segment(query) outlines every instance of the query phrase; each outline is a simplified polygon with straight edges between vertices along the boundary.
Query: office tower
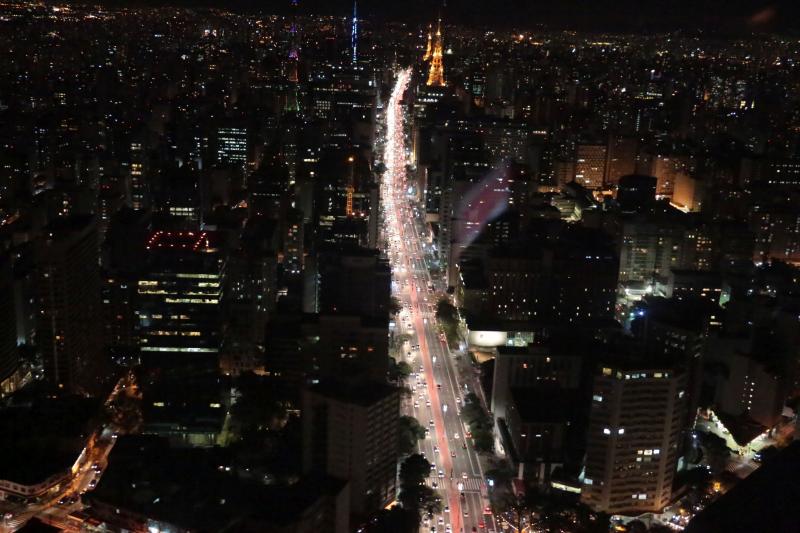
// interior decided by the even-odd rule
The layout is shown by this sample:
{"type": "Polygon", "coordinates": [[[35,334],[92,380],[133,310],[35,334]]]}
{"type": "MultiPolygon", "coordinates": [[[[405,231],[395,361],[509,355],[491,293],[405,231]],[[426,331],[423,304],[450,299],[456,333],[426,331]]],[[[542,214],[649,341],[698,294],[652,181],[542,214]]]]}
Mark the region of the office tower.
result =
{"type": "Polygon", "coordinates": [[[575,156],[575,175],[574,180],[579,184],[588,189],[594,190],[603,188],[605,178],[607,153],[608,148],[606,144],[581,143],[576,145],[575,156]]]}
{"type": "Polygon", "coordinates": [[[561,158],[557,158],[553,163],[553,183],[562,189],[567,184],[574,181],[576,172],[576,162],[573,160],[569,160],[561,158]]]}
{"type": "Polygon", "coordinates": [[[139,277],[142,273],[146,258],[145,244],[151,232],[151,217],[150,211],[123,209],[112,217],[102,249],[103,280],[102,297],[103,319],[106,343],[113,357],[119,360],[138,360],[139,355],[137,331],[139,326],[135,303],[139,277]]]}
{"type": "Polygon", "coordinates": [[[397,466],[397,424],[399,409],[399,391],[385,384],[368,382],[355,385],[346,385],[336,382],[323,382],[304,391],[302,405],[303,441],[303,472],[317,472],[350,481],[351,514],[363,516],[382,508],[395,499],[397,466]]]}
{"type": "Polygon", "coordinates": [[[228,323],[221,365],[224,372],[235,375],[245,371],[257,370],[263,366],[263,346],[266,321],[276,306],[277,267],[280,241],[279,226],[274,220],[254,217],[249,219],[242,235],[240,246],[231,253],[228,261],[227,277],[226,308],[228,323]]]}
{"type": "Polygon", "coordinates": [[[655,201],[657,177],[641,175],[630,174],[620,177],[618,181],[617,198],[616,198],[622,212],[640,212],[649,210],[655,201]]]}
{"type": "Polygon", "coordinates": [[[4,149],[0,155],[0,220],[7,213],[11,213],[16,204],[21,193],[28,194],[31,185],[30,174],[30,162],[22,151],[4,149]]]}
{"type": "Polygon", "coordinates": [[[526,347],[512,346],[498,346],[492,383],[491,404],[491,411],[498,418],[505,418],[511,398],[510,394],[515,389],[526,390],[553,384],[565,389],[576,389],[580,385],[582,358],[579,352],[560,349],[554,350],[552,343],[542,343],[540,344],[531,344],[526,347]],[[558,356],[553,356],[557,350],[558,356]]]}
{"type": "Polygon", "coordinates": [[[217,161],[222,164],[240,167],[245,167],[247,163],[249,154],[247,128],[243,127],[230,126],[217,128],[217,161]]]}
{"type": "Polygon", "coordinates": [[[151,208],[151,190],[147,173],[146,156],[142,142],[138,141],[130,142],[129,151],[130,197],[130,206],[137,210],[151,208]]]}
{"type": "Polygon", "coordinates": [[[605,182],[605,186],[612,186],[617,184],[622,176],[633,174],[636,168],[636,156],[638,151],[639,143],[638,138],[621,136],[613,134],[609,136],[607,154],[607,158],[605,182]]]}
{"type": "Polygon", "coordinates": [[[217,369],[219,351],[224,337],[223,308],[223,297],[226,280],[226,259],[219,247],[219,235],[206,231],[183,232],[155,231],[146,244],[147,265],[138,283],[137,298],[140,346],[143,362],[149,366],[172,368],[183,366],[204,370],[217,369]]]}
{"type": "Polygon", "coordinates": [[[596,511],[617,514],[637,515],[648,512],[660,512],[671,501],[673,480],[686,411],[686,376],[671,365],[661,365],[638,361],[620,362],[603,366],[594,378],[592,402],[590,414],[585,472],[580,500],[596,511]]]}
{"type": "Polygon", "coordinates": [[[657,154],[651,161],[649,174],[657,177],[657,196],[665,198],[672,198],[674,191],[675,185],[680,174],[692,172],[693,162],[689,156],[667,155],[657,154]]]}
{"type": "Polygon", "coordinates": [[[670,269],[681,265],[685,218],[683,214],[670,212],[653,215],[637,215],[622,221],[622,243],[620,249],[619,272],[619,282],[634,281],[652,283],[654,279],[665,279],[670,269]]]}
{"type": "Polygon", "coordinates": [[[320,251],[318,255],[319,288],[320,294],[320,313],[338,313],[383,318],[387,318],[391,289],[391,271],[387,261],[382,259],[378,250],[361,248],[327,248],[320,251]]]}
{"type": "MultiPolygon", "coordinates": [[[[613,317],[617,280],[618,264],[609,238],[604,233],[586,229],[566,228],[552,241],[532,239],[520,240],[487,251],[481,280],[485,280],[484,296],[477,299],[477,307],[465,303],[469,312],[496,320],[515,321],[530,321],[539,324],[565,325],[570,324],[586,324],[613,317]]],[[[461,282],[468,289],[474,289],[470,284],[472,280],[468,277],[461,282]]]]}
{"type": "Polygon", "coordinates": [[[162,178],[159,193],[157,197],[159,209],[164,213],[184,221],[188,227],[193,227],[201,221],[203,206],[203,193],[200,173],[186,165],[176,167],[168,170],[162,178]]]}
{"type": "Polygon", "coordinates": [[[692,212],[700,212],[706,197],[708,184],[696,176],[685,172],[680,172],[676,176],[671,200],[672,204],[685,211],[692,212]]]}
{"type": "Polygon", "coordinates": [[[93,390],[102,380],[101,370],[103,353],[100,297],[101,283],[96,221],[93,217],[72,217],[55,221],[44,230],[44,236],[38,247],[38,261],[37,292],[40,309],[38,325],[37,340],[43,355],[46,376],[52,385],[71,391],[93,390]]]}
{"type": "Polygon", "coordinates": [[[351,34],[351,59],[353,63],[356,63],[358,56],[358,27],[357,4],[357,0],[354,0],[353,9],[352,21],[351,34]]]}
{"type": "Polygon", "coordinates": [[[258,169],[248,178],[248,196],[247,201],[249,213],[254,216],[265,217],[278,220],[283,214],[289,199],[290,189],[290,179],[287,165],[277,156],[266,157],[258,169]]]}
{"type": "Polygon", "coordinates": [[[332,244],[353,244],[366,247],[377,236],[370,230],[379,215],[377,202],[378,196],[374,178],[365,160],[343,151],[331,150],[320,159],[319,174],[314,183],[314,201],[313,218],[318,232],[317,236],[320,241],[332,244]]]}
{"type": "Polygon", "coordinates": [[[772,260],[777,260],[792,263],[800,262],[800,209],[797,205],[796,198],[790,195],[781,195],[780,199],[776,197],[757,199],[751,209],[750,220],[750,226],[755,238],[753,260],[757,262],[766,262],[772,260]]]}
{"type": "Polygon", "coordinates": [[[791,189],[800,186],[800,160],[796,159],[774,159],[768,162],[766,173],[766,183],[772,188],[784,188],[791,189]]]}
{"type": "Polygon", "coordinates": [[[283,261],[284,271],[291,276],[295,276],[300,275],[303,270],[304,262],[305,245],[304,243],[305,237],[303,217],[303,211],[294,208],[287,211],[284,223],[283,248],[283,261]]]}
{"type": "Polygon", "coordinates": [[[378,381],[385,379],[389,362],[388,346],[389,332],[387,319],[337,313],[319,314],[317,331],[319,342],[313,350],[316,359],[315,370],[321,378],[334,378],[351,381],[370,379],[378,381]]]}
{"type": "Polygon", "coordinates": [[[0,255],[0,397],[15,390],[15,375],[18,371],[19,361],[17,347],[17,336],[15,302],[13,291],[13,283],[12,264],[10,258],[0,255]]]}

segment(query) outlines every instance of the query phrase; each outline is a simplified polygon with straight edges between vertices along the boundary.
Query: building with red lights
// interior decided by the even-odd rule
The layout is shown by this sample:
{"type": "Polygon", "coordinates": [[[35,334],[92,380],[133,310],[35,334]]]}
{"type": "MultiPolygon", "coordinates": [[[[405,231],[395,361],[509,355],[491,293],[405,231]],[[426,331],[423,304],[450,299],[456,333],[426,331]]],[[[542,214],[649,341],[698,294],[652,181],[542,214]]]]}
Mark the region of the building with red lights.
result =
{"type": "Polygon", "coordinates": [[[217,234],[202,231],[188,232],[157,231],[151,235],[146,245],[147,259],[146,271],[138,282],[137,290],[140,349],[143,361],[147,366],[172,367],[173,363],[210,368],[218,365],[218,353],[224,337],[223,298],[226,276],[226,260],[218,247],[217,234]]]}

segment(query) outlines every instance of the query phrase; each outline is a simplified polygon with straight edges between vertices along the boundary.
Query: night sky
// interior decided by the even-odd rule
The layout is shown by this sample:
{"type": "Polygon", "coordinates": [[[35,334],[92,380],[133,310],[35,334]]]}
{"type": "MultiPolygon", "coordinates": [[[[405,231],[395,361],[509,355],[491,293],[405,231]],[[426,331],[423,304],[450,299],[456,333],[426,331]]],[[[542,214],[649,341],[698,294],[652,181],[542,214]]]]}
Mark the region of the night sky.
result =
{"type": "MultiPolygon", "coordinates": [[[[681,29],[688,30],[700,29],[731,32],[768,31],[796,31],[800,26],[800,2],[791,0],[509,0],[448,0],[445,12],[447,20],[473,25],[487,25],[510,27],[545,25],[552,27],[586,30],[633,31],[640,32],[681,29]]],[[[427,14],[437,12],[442,3],[435,0],[360,0],[359,10],[366,16],[409,21],[424,20],[427,14]]],[[[248,11],[258,9],[273,13],[285,12],[288,0],[106,0],[108,5],[174,5],[198,7],[209,6],[248,11]]],[[[301,0],[301,12],[316,14],[343,14],[352,10],[352,0],[301,0]]]]}

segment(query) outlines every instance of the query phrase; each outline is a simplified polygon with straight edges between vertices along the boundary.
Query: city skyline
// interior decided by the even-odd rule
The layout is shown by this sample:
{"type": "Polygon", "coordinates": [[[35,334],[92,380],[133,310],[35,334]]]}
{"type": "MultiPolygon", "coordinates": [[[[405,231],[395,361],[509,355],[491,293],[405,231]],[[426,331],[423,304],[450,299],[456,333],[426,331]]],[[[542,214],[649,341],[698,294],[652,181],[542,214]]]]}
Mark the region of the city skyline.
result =
{"type": "Polygon", "coordinates": [[[0,3],[0,311],[0,532],[299,533],[798,533],[800,441],[800,41],[791,30],[796,6],[710,0],[664,4],[609,0],[379,3],[375,0],[236,2],[217,8],[162,2],[89,4],[19,0],[0,3]]]}
{"type": "MultiPolygon", "coordinates": [[[[741,34],[777,31],[797,32],[800,9],[796,3],[786,0],[754,3],[747,0],[722,1],[718,0],[676,0],[668,3],[656,2],[637,2],[633,0],[609,0],[600,2],[584,0],[530,2],[523,0],[502,0],[495,2],[452,1],[443,3],[436,0],[412,0],[401,5],[374,1],[362,2],[360,12],[364,17],[418,23],[423,21],[422,13],[444,10],[450,22],[481,27],[493,26],[506,29],[533,29],[546,27],[587,31],[610,32],[687,31],[704,30],[714,34],[741,34]]],[[[235,0],[221,3],[217,0],[105,0],[105,4],[111,6],[163,6],[208,7],[282,14],[287,14],[286,2],[279,0],[256,2],[252,0],[235,0]]],[[[307,14],[346,16],[352,9],[352,2],[345,0],[326,1],[320,0],[302,0],[302,9],[307,14]]]]}

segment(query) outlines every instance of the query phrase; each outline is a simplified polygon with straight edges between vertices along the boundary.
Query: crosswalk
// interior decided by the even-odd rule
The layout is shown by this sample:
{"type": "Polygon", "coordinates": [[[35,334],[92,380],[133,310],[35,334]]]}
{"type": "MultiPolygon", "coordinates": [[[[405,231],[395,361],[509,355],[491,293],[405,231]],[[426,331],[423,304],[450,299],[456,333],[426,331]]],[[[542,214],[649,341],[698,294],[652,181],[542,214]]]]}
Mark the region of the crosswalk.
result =
{"type": "Polygon", "coordinates": [[[425,483],[428,487],[440,489],[447,487],[459,490],[459,482],[463,488],[461,492],[480,492],[486,486],[481,478],[469,477],[465,479],[461,477],[447,478],[440,478],[432,476],[427,478],[425,483]]]}

